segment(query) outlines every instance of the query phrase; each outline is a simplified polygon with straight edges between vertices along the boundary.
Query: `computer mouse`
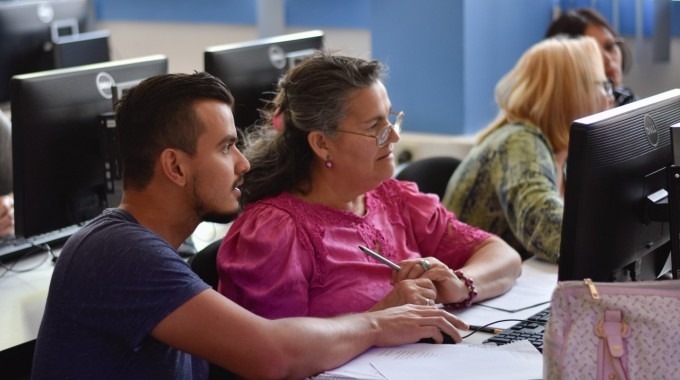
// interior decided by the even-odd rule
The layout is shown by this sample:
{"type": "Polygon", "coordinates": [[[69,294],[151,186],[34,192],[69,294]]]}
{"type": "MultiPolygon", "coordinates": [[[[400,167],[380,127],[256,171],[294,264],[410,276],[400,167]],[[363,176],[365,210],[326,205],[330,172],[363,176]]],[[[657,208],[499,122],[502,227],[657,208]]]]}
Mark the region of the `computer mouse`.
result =
{"type": "MultiPolygon", "coordinates": [[[[442,334],[444,338],[442,344],[456,344],[456,341],[449,335],[444,333],[442,334]]],[[[416,343],[421,343],[436,344],[437,342],[432,338],[424,338],[420,340],[416,343]]]]}

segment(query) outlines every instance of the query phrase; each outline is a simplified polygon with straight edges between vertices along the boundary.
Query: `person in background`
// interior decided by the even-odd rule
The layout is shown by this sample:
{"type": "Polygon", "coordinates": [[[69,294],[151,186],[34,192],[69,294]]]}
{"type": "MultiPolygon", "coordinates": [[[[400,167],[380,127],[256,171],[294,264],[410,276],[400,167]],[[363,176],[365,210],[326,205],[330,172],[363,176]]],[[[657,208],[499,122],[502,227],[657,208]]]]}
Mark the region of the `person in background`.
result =
{"type": "Polygon", "coordinates": [[[614,95],[616,107],[625,104],[638,100],[630,89],[623,85],[623,73],[627,72],[632,65],[632,55],[624,41],[616,32],[602,15],[592,8],[577,8],[565,12],[552,22],[546,33],[546,39],[559,35],[566,35],[571,37],[588,36],[595,38],[599,44],[604,62],[605,74],[614,86],[614,95]]]}
{"type": "Polygon", "coordinates": [[[597,42],[591,37],[555,38],[543,40],[526,51],[512,69],[496,84],[495,97],[500,110],[495,119],[480,134],[476,144],[452,175],[442,202],[450,210],[456,213],[461,220],[498,235],[521,253],[524,259],[534,256],[554,263],[558,261],[563,210],[563,168],[569,142],[569,129],[573,120],[613,107],[612,87],[605,74],[597,42]]]}
{"type": "Polygon", "coordinates": [[[243,190],[244,211],[231,226],[218,252],[219,291],[251,311],[269,318],[297,316],[327,316],[384,309],[395,305],[440,303],[460,307],[501,294],[511,288],[521,271],[520,256],[499,238],[462,223],[442,206],[436,196],[420,193],[414,183],[392,180],[394,169],[393,144],[398,141],[404,113],[394,112],[382,78],[384,67],[378,62],[332,54],[324,50],[294,66],[279,83],[277,95],[265,113],[268,123],[248,135],[249,144],[245,151],[253,167],[246,175],[243,190]],[[396,271],[362,252],[359,245],[366,246],[399,265],[401,269],[396,271]]]}
{"type": "Polygon", "coordinates": [[[10,236],[14,234],[14,204],[13,200],[12,153],[11,130],[11,123],[8,117],[0,110],[0,238],[10,236]]]}
{"type": "Polygon", "coordinates": [[[192,271],[176,250],[201,221],[224,222],[231,220],[239,209],[240,186],[250,165],[236,146],[238,140],[232,114],[233,98],[222,82],[207,73],[161,75],[145,80],[127,93],[117,107],[116,124],[123,169],[123,198],[119,208],[106,210],[67,241],[57,261],[51,281],[45,311],[37,338],[32,373],[32,379],[205,379],[208,375],[208,361],[230,370],[240,377],[263,379],[303,378],[340,365],[372,346],[389,346],[410,343],[429,336],[441,343],[444,333],[460,339],[456,327],[465,330],[468,326],[444,310],[412,305],[371,313],[355,314],[329,319],[298,318],[270,321],[250,313],[216,292],[192,271]]]}

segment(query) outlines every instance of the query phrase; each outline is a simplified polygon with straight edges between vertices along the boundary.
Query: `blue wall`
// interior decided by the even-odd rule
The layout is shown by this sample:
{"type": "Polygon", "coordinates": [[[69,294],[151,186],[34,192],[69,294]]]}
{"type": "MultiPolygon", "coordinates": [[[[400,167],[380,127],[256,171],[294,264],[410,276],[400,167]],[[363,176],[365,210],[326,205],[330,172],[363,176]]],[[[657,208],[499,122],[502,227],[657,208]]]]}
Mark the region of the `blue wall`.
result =
{"type": "MultiPolygon", "coordinates": [[[[95,0],[97,18],[101,20],[166,21],[208,23],[228,23],[250,25],[256,25],[256,0],[95,0]]],[[[374,0],[285,0],[286,22],[289,26],[308,27],[369,28],[372,24],[371,15],[379,16],[374,9],[374,0]]],[[[609,21],[613,20],[613,0],[549,0],[529,1],[538,6],[535,12],[525,7],[526,0],[480,0],[476,2],[465,0],[450,0],[454,2],[465,2],[466,8],[483,8],[488,11],[483,16],[488,17],[507,18],[508,15],[519,15],[521,20],[526,21],[527,15],[542,14],[544,10],[555,4],[565,9],[594,5],[609,21]],[[515,8],[515,2],[520,4],[515,8]]],[[[619,0],[620,33],[626,35],[633,35],[635,31],[635,8],[636,0],[619,0]]],[[[644,31],[647,36],[651,35],[654,0],[643,0],[644,18],[644,31]]],[[[672,5],[672,31],[674,36],[680,36],[680,1],[674,1],[672,5]]],[[[437,0],[424,0],[417,3],[413,0],[410,10],[420,5],[425,8],[440,7],[444,3],[437,0]]]]}
{"type": "Polygon", "coordinates": [[[410,0],[372,0],[372,56],[388,65],[390,71],[387,85],[394,110],[404,110],[406,115],[404,127],[408,131],[422,131],[446,133],[456,133],[456,126],[461,124],[463,112],[463,51],[464,38],[462,25],[463,9],[462,2],[446,0],[428,0],[427,4],[410,0]]]}
{"type": "MultiPolygon", "coordinates": [[[[223,23],[249,25],[256,25],[256,14],[257,0],[99,0],[95,0],[97,19],[111,21],[117,20],[150,21],[189,22],[204,23],[223,23]]],[[[362,0],[286,0],[286,23],[291,26],[304,27],[315,27],[319,26],[345,28],[367,28],[369,24],[370,1],[362,0]]]]}
{"type": "Polygon", "coordinates": [[[465,37],[464,64],[464,88],[463,101],[465,113],[462,128],[454,133],[473,134],[490,122],[498,111],[493,94],[496,84],[501,77],[512,68],[523,52],[533,44],[541,40],[551,20],[551,3],[542,0],[485,1],[473,0],[465,0],[464,33],[465,37]]]}
{"type": "Polygon", "coordinates": [[[429,0],[425,2],[415,2],[411,0],[372,0],[372,55],[391,67],[388,87],[394,109],[406,109],[405,127],[406,131],[422,131],[447,134],[472,134],[485,126],[495,115],[497,111],[493,96],[495,84],[529,46],[541,39],[550,21],[552,4],[544,0],[483,1],[477,0],[429,0]],[[527,22],[527,15],[531,15],[531,22],[527,22]],[[399,17],[406,14],[410,17],[399,17]]]}
{"type": "Polygon", "coordinates": [[[112,21],[153,21],[176,22],[214,23],[246,24],[254,25],[256,21],[256,0],[121,0],[94,0],[97,18],[101,20],[112,21]]]}

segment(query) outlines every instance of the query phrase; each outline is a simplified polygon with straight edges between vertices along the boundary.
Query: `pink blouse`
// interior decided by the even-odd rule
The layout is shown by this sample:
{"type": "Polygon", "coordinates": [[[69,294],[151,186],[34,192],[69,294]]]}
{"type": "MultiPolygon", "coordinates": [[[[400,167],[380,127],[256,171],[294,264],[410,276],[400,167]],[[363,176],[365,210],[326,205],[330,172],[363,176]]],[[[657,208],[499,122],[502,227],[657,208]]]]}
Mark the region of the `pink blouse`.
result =
{"type": "Polygon", "coordinates": [[[269,318],[278,318],[298,316],[333,316],[341,314],[366,311],[391,291],[390,278],[392,269],[363,253],[357,246],[364,245],[397,263],[405,259],[434,256],[454,269],[463,266],[480,242],[492,235],[457,220],[454,214],[445,209],[435,195],[420,193],[415,184],[389,179],[365,196],[366,214],[362,216],[316,204],[308,203],[287,193],[259,201],[246,207],[230,228],[220,248],[217,260],[220,292],[254,313],[269,318]]]}

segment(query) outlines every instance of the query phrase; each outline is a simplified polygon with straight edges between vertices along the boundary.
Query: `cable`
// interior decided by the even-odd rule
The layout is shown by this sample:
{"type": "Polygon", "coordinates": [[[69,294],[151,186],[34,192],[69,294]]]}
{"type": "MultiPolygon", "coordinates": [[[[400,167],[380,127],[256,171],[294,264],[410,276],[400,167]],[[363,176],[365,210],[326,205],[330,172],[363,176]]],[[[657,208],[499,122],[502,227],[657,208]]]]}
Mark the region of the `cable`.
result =
{"type": "MultiPolygon", "coordinates": [[[[501,320],[497,320],[478,327],[480,328],[480,329],[489,327],[492,325],[503,322],[528,322],[540,324],[545,325],[545,323],[544,322],[526,319],[503,319],[501,320]]],[[[462,339],[465,339],[473,335],[478,332],[480,332],[480,330],[476,329],[472,329],[470,333],[464,336],[462,336],[462,339]]]]}
{"type": "Polygon", "coordinates": [[[48,244],[41,244],[37,245],[32,245],[32,247],[44,251],[45,255],[38,263],[29,267],[20,269],[15,269],[16,266],[25,259],[30,256],[33,256],[38,253],[38,251],[30,250],[24,253],[19,257],[11,262],[7,263],[0,261],[0,268],[4,269],[4,271],[0,273],[0,278],[4,277],[8,273],[22,273],[32,271],[40,267],[51,258],[53,262],[56,261],[57,257],[53,252],[52,247],[48,244]]]}

